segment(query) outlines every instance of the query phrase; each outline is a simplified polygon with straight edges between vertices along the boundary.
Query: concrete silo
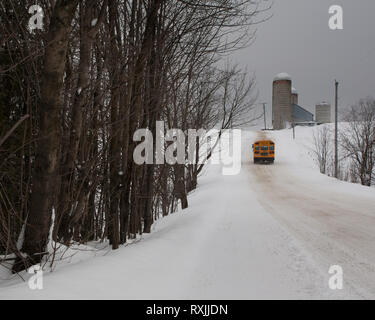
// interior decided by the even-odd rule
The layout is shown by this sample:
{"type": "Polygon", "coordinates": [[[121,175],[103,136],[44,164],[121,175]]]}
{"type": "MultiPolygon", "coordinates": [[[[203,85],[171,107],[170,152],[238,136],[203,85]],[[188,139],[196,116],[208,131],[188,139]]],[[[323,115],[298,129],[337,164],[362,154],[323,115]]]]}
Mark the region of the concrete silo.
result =
{"type": "Polygon", "coordinates": [[[322,103],[317,104],[315,110],[315,121],[319,124],[326,123],[330,123],[331,121],[331,106],[329,103],[325,102],[320,102],[322,103]]]}
{"type": "Polygon", "coordinates": [[[291,101],[292,99],[292,104],[294,104],[298,105],[298,94],[297,90],[293,87],[292,86],[291,92],[292,96],[291,101]]]}
{"type": "Polygon", "coordinates": [[[273,128],[276,130],[285,129],[292,121],[292,81],[290,76],[286,73],[280,73],[274,78],[273,85],[272,116],[273,114],[273,128]]]}

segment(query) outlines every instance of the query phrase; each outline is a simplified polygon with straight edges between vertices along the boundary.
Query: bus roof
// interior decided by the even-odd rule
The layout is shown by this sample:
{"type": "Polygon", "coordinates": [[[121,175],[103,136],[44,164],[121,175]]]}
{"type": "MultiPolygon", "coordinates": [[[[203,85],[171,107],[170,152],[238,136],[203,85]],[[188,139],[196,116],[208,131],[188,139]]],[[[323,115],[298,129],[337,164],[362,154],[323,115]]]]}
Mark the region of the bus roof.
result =
{"type": "Polygon", "coordinates": [[[273,143],[273,144],[275,143],[271,140],[258,140],[254,142],[255,144],[260,143],[273,143]]]}

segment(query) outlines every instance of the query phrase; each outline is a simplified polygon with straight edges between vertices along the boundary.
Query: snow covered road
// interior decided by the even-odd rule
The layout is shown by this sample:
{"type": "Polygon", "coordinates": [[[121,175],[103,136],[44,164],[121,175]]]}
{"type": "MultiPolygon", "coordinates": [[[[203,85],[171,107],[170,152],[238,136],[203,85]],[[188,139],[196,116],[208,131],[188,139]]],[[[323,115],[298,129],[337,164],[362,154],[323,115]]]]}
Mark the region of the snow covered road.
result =
{"type": "Polygon", "coordinates": [[[258,200],[267,212],[271,213],[273,217],[289,230],[304,246],[323,270],[328,270],[330,265],[340,265],[344,272],[344,283],[348,288],[348,292],[353,298],[357,295],[364,298],[375,298],[375,189],[357,185],[343,182],[318,174],[305,163],[300,163],[305,160],[303,156],[298,157],[298,149],[288,137],[283,135],[291,135],[286,131],[275,134],[269,134],[276,142],[279,151],[278,160],[274,166],[249,166],[250,178],[256,183],[252,183],[252,189],[257,195],[258,200]]]}
{"type": "Polygon", "coordinates": [[[268,133],[276,142],[276,161],[274,165],[254,165],[251,160],[251,144],[259,135],[255,132],[243,132],[243,157],[241,174],[233,176],[222,176],[220,166],[209,166],[199,181],[199,188],[189,196],[189,208],[158,221],[154,226],[152,234],[144,237],[141,241],[113,252],[100,251],[82,259],[77,254],[76,263],[61,263],[53,273],[44,273],[44,290],[30,290],[26,282],[22,282],[17,278],[0,282],[0,299],[14,298],[47,299],[238,299],[257,299],[261,298],[286,299],[375,298],[375,292],[375,190],[337,181],[320,174],[308,160],[307,149],[291,139],[290,131],[268,133]],[[328,268],[335,264],[342,265],[344,272],[344,290],[330,290],[328,284],[328,268]]]}

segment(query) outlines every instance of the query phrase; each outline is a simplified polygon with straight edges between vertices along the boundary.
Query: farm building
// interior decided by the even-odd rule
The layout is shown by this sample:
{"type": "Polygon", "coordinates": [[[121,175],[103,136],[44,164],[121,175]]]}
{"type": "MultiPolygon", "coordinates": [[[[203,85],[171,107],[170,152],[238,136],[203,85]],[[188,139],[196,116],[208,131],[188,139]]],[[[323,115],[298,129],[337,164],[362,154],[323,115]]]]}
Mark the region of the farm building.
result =
{"type": "Polygon", "coordinates": [[[278,130],[290,127],[294,124],[304,123],[313,123],[314,115],[310,112],[298,104],[298,93],[296,89],[292,85],[292,80],[291,76],[286,73],[280,73],[274,78],[273,83],[273,93],[272,110],[273,128],[278,130]]]}
{"type": "Polygon", "coordinates": [[[331,106],[330,104],[326,102],[323,102],[316,105],[315,113],[316,117],[316,121],[318,124],[329,123],[331,122],[331,106]]]}

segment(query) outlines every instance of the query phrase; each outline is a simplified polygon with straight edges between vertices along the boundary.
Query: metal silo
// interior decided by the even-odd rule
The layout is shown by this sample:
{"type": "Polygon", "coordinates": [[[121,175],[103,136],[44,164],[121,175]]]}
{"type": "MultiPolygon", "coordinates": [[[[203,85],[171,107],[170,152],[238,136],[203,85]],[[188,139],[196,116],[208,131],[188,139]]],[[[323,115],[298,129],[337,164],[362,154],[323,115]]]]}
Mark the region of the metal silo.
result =
{"type": "Polygon", "coordinates": [[[291,97],[292,101],[292,104],[294,104],[298,105],[298,93],[297,91],[293,86],[291,90],[292,98],[291,97]]]}
{"type": "Polygon", "coordinates": [[[331,121],[331,105],[328,103],[324,101],[316,105],[315,114],[315,119],[318,124],[326,123],[330,123],[331,121]]]}
{"type": "Polygon", "coordinates": [[[292,94],[291,96],[292,82],[291,77],[286,73],[280,73],[274,78],[273,85],[273,99],[272,104],[273,124],[273,128],[277,130],[287,128],[288,124],[292,123],[292,94]]]}

